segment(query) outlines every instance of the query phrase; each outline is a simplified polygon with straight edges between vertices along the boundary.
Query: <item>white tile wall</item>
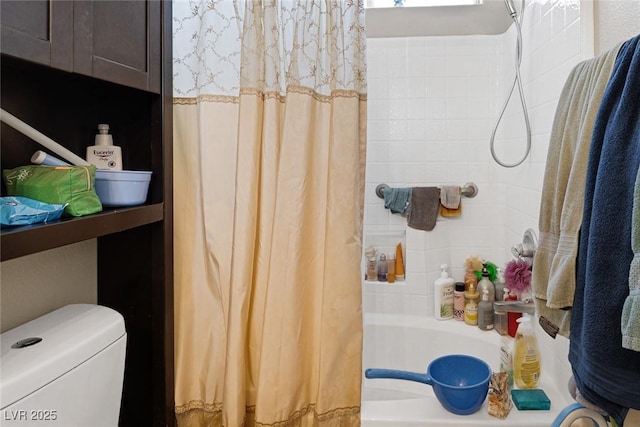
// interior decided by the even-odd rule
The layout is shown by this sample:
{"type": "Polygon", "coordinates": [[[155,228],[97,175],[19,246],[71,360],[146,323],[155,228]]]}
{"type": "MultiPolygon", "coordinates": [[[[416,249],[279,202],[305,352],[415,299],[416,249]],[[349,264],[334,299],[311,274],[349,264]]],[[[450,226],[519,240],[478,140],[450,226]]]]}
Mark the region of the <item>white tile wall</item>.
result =
{"type": "MultiPolygon", "coordinates": [[[[496,36],[472,36],[373,38],[368,40],[368,136],[364,231],[366,240],[367,233],[406,232],[406,282],[400,285],[364,284],[364,311],[401,313],[432,316],[433,283],[439,275],[439,264],[447,263],[454,278],[459,281],[463,275],[463,261],[470,255],[478,255],[503,266],[510,258],[510,246],[519,242],[526,228],[537,229],[539,204],[549,135],[558,98],[565,80],[572,67],[581,60],[592,56],[592,49],[585,53],[581,27],[593,23],[581,21],[579,0],[527,0],[525,9],[523,31],[523,57],[521,71],[532,131],[532,150],[524,165],[506,170],[492,161],[489,149],[489,137],[514,75],[516,32],[514,26],[505,34],[496,36]],[[374,192],[378,183],[386,183],[393,187],[413,186],[459,185],[473,181],[480,189],[477,197],[463,200],[462,216],[457,218],[439,218],[433,231],[425,232],[406,228],[406,219],[389,213],[374,192]]],[[[524,125],[517,90],[497,131],[496,150],[508,163],[517,160],[522,154],[525,142],[524,125]]]]}

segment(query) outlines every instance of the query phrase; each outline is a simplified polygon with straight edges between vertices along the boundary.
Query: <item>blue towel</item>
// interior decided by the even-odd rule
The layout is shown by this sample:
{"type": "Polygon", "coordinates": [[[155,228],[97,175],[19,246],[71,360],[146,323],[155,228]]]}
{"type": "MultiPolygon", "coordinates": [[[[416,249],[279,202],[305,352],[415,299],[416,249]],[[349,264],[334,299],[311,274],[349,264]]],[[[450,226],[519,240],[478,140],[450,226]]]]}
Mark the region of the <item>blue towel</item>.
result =
{"type": "Polygon", "coordinates": [[[629,408],[640,408],[640,353],[623,348],[620,323],[623,304],[629,292],[628,275],[633,253],[631,246],[632,211],[634,183],[640,160],[640,35],[624,43],[620,50],[610,79],[604,93],[596,119],[590,150],[585,189],[585,197],[577,264],[577,277],[571,325],[569,358],[578,388],[584,397],[609,413],[621,426],[629,408]]]}
{"type": "Polygon", "coordinates": [[[408,216],[410,208],[410,202],[412,194],[412,188],[384,188],[384,206],[393,213],[401,214],[403,216],[408,216]]]}

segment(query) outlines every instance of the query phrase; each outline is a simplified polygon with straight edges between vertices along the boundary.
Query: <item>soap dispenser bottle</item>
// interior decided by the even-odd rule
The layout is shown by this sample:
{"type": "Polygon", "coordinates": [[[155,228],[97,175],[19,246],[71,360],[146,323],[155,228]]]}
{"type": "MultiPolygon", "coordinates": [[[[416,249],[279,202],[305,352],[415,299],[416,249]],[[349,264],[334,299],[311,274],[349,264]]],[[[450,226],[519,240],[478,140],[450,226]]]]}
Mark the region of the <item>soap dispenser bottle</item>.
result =
{"type": "Polygon", "coordinates": [[[477,286],[477,290],[480,295],[484,294],[484,290],[487,290],[488,294],[489,301],[492,305],[495,300],[495,290],[493,282],[489,278],[489,274],[486,263],[483,263],[482,273],[482,277],[477,286]]]}
{"type": "Polygon", "coordinates": [[[504,292],[506,284],[505,278],[501,268],[497,267],[497,275],[495,283],[494,281],[495,297],[495,301],[503,301],[504,299],[504,292]]]}
{"type": "Polygon", "coordinates": [[[515,384],[518,388],[525,389],[532,389],[537,388],[539,382],[541,369],[540,356],[536,337],[532,326],[530,317],[526,315],[517,320],[518,326],[515,338],[513,354],[513,371],[515,384]]]}
{"type": "Polygon", "coordinates": [[[122,162],[121,147],[113,145],[112,135],[109,134],[109,124],[98,124],[98,133],[95,137],[95,145],[87,147],[86,154],[86,160],[91,164],[95,165],[97,169],[112,170],[122,170],[122,162]]]}
{"type": "Polygon", "coordinates": [[[437,279],[434,284],[434,315],[436,319],[441,320],[452,319],[454,309],[453,304],[454,288],[455,282],[453,278],[449,277],[446,264],[440,264],[441,271],[440,278],[437,279]]]}
{"type": "Polygon", "coordinates": [[[494,327],[494,318],[493,305],[489,299],[489,290],[485,288],[482,292],[482,298],[478,305],[478,325],[479,329],[484,330],[492,330],[494,327]]]}

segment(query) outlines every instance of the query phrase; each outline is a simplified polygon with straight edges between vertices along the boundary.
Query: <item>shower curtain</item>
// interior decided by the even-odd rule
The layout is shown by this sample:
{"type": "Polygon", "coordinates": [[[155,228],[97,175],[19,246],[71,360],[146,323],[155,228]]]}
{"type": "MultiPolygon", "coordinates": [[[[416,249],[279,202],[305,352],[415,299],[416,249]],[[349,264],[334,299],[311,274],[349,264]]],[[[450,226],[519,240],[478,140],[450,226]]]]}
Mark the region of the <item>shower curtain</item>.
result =
{"type": "Polygon", "coordinates": [[[364,186],[366,102],[364,11],[362,0],[178,0],[173,5],[174,81],[175,345],[176,417],[180,426],[357,426],[359,422],[362,341],[360,261],[364,186]]]}

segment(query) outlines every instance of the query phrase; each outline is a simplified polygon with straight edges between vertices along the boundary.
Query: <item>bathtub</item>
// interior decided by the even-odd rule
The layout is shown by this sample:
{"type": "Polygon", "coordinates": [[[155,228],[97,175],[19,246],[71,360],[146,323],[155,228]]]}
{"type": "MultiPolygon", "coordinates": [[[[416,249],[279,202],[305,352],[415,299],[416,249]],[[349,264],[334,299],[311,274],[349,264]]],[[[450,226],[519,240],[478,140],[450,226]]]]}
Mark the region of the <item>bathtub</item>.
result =
{"type": "MultiPolygon", "coordinates": [[[[386,379],[363,379],[361,415],[362,427],[497,426],[548,427],[563,408],[574,402],[567,390],[567,382],[571,374],[565,352],[568,348],[568,340],[562,337],[556,338],[565,342],[555,342],[538,328],[536,332],[541,350],[542,368],[540,386],[551,399],[551,411],[518,411],[514,406],[505,421],[488,415],[488,399],[479,411],[472,415],[462,416],[449,413],[439,403],[430,386],[416,382],[386,379]]],[[[430,318],[413,316],[378,314],[364,314],[364,337],[363,368],[386,368],[425,372],[430,361],[437,357],[448,354],[469,354],[483,359],[495,372],[499,371],[499,353],[501,338],[495,331],[484,331],[455,320],[440,321],[430,318]]]]}

